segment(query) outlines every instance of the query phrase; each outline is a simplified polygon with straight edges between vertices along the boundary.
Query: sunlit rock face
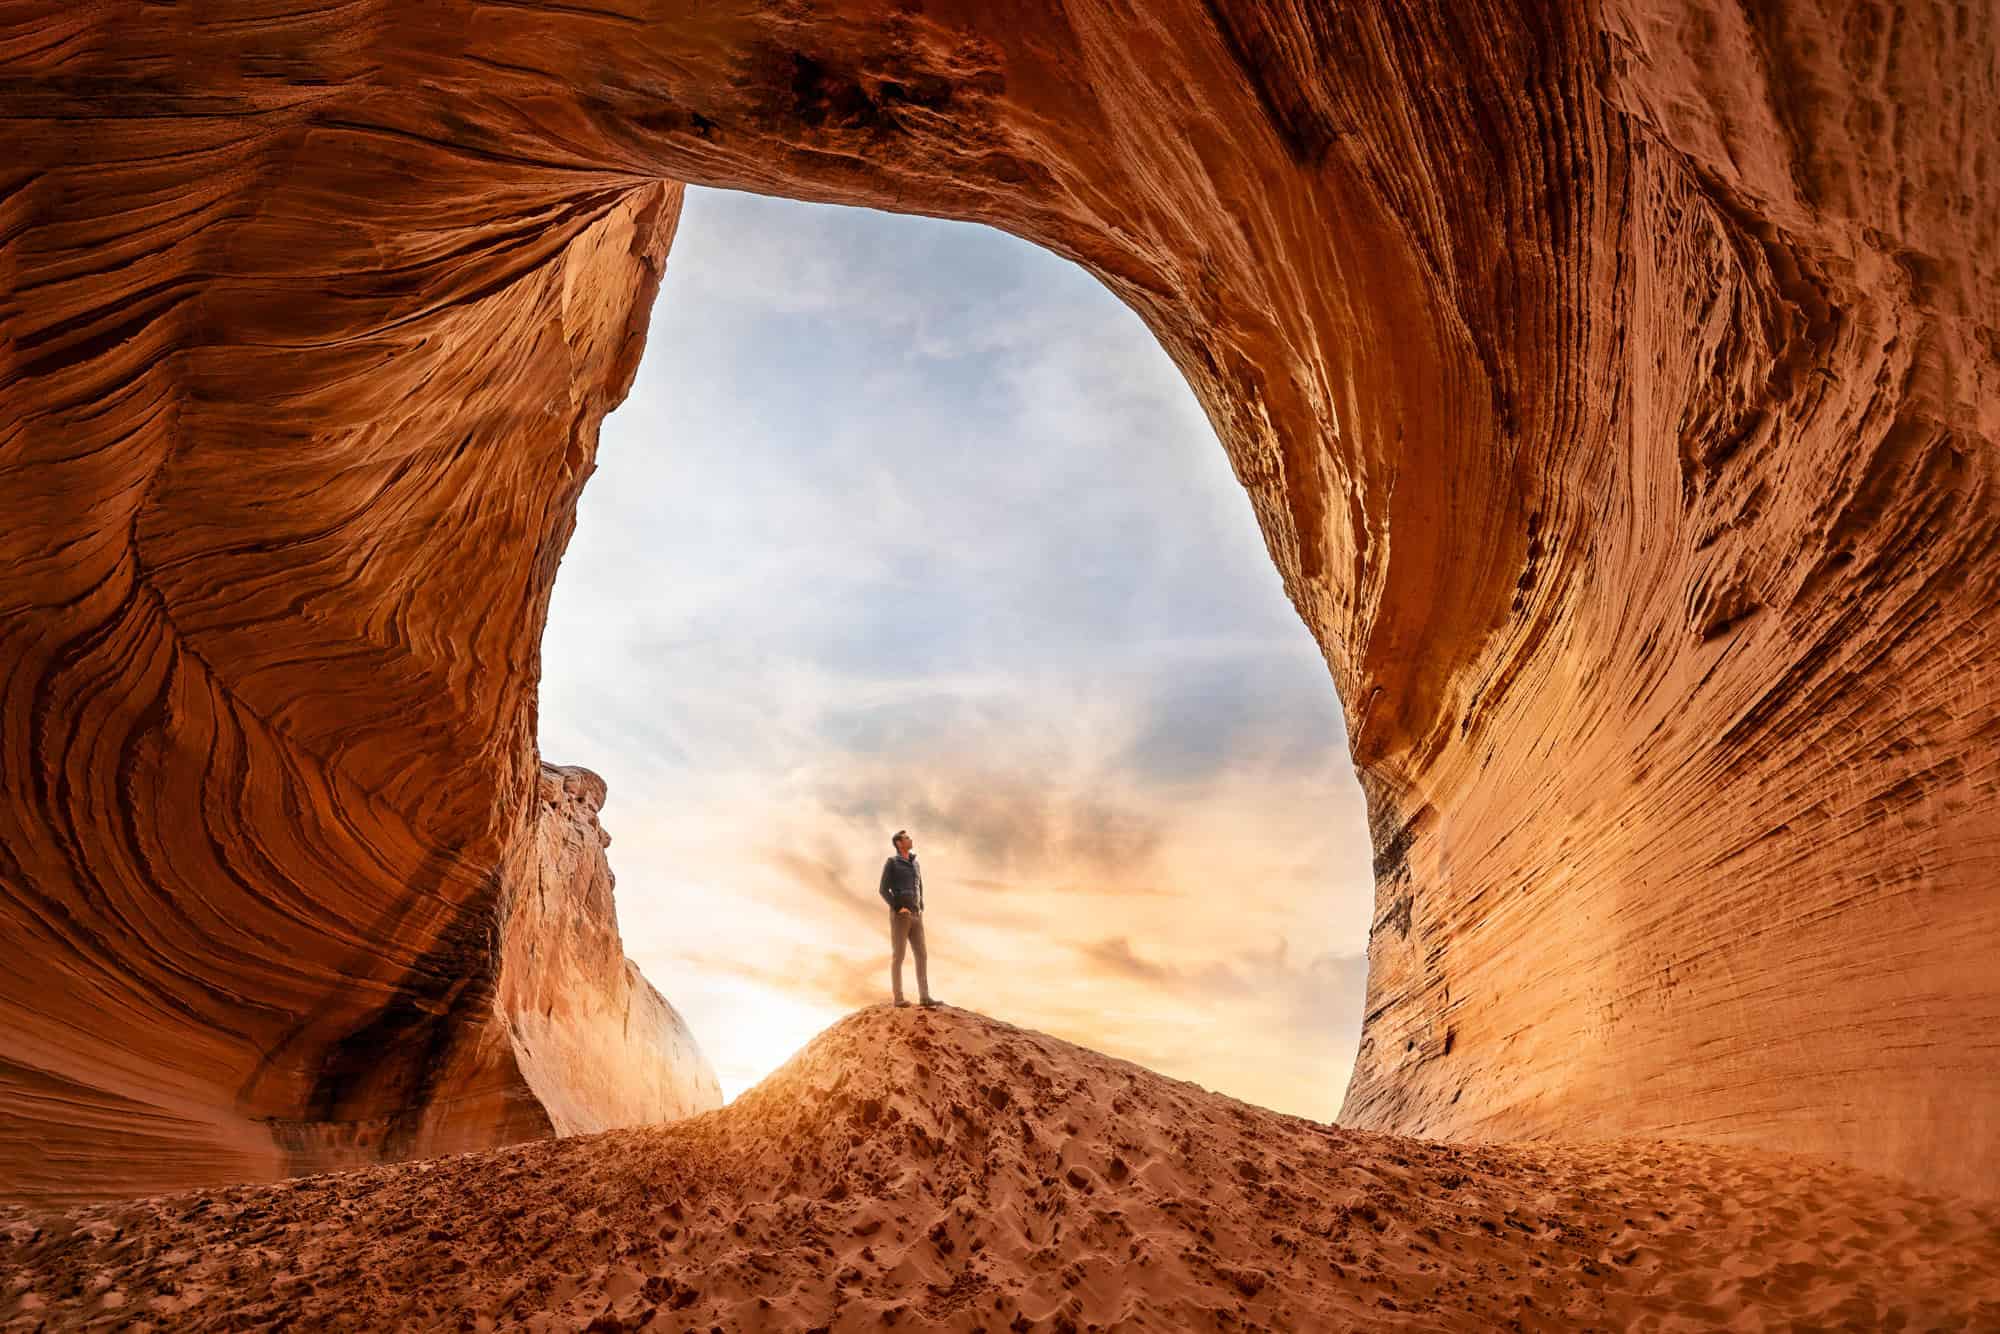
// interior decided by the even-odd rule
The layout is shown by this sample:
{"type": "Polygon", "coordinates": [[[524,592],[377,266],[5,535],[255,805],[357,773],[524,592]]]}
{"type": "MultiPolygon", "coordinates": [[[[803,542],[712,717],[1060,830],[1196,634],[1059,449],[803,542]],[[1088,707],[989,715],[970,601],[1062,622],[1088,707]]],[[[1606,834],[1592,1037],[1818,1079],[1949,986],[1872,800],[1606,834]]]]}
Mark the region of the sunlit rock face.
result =
{"type": "Polygon", "coordinates": [[[532,1105],[547,1119],[546,1131],[567,1135],[675,1119],[721,1105],[719,1082],[684,1021],[624,956],[613,901],[613,879],[605,852],[611,841],[596,819],[605,795],[604,780],[585,768],[543,766],[537,791],[539,811],[534,840],[521,842],[522,872],[508,877],[507,930],[501,938],[497,1007],[505,1022],[509,1048],[532,1105]]]}
{"type": "MultiPolygon", "coordinates": [[[[2000,560],[1995,14],[1978,6],[1411,3],[811,3],[180,7],[47,2],[0,9],[12,156],[0,205],[6,276],[0,877],[17,967],[0,979],[8,1168],[32,1190],[101,1179],[130,1189],[279,1171],[322,1152],[327,1112],[486,1137],[524,1132],[496,1107],[587,1119],[539,1083],[574,1065],[536,1054],[452,1113],[429,1076],[501,1023],[524,843],[544,837],[532,707],[542,613],[602,417],[630,383],[682,180],[991,221],[1084,263],[1146,319],[1209,408],[1301,616],[1325,649],[1375,820],[1380,891],[1363,1050],[1345,1112],[1353,1124],[1446,1136],[1669,1134],[1819,1152],[1974,1193],[2000,1190],[1999,940],[2000,560]]],[[[528,1047],[617,1011],[608,973],[601,999],[509,1028],[528,1047]]],[[[419,1147],[402,1130],[361,1147],[385,1155],[419,1147]]]]}
{"type": "Polygon", "coordinates": [[[674,1120],[722,1104],[717,1079],[683,1020],[623,955],[605,850],[611,840],[596,818],[605,796],[604,780],[586,769],[543,765],[534,790],[530,832],[512,840],[502,860],[495,899],[484,899],[438,942],[395,1000],[319,1060],[307,1117],[271,1122],[287,1174],[455,1152],[521,1140],[674,1120]]]}

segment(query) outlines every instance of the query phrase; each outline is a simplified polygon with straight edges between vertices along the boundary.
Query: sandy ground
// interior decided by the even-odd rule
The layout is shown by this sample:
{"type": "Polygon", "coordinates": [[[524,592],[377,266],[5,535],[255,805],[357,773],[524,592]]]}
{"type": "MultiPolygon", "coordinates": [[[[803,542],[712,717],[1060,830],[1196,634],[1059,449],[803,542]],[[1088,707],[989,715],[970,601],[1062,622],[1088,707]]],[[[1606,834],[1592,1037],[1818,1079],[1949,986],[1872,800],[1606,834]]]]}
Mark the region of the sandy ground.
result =
{"type": "Polygon", "coordinates": [[[1657,1142],[1511,1146],[1448,1145],[1346,1131],[1258,1109],[1073,1045],[963,1011],[873,1008],[843,1019],[735,1105],[676,1124],[273,1184],[218,1189],[48,1214],[0,1212],[0,1328],[618,1330],[1423,1330],[2000,1329],[2000,1211],[1803,1158],[1657,1142]]]}

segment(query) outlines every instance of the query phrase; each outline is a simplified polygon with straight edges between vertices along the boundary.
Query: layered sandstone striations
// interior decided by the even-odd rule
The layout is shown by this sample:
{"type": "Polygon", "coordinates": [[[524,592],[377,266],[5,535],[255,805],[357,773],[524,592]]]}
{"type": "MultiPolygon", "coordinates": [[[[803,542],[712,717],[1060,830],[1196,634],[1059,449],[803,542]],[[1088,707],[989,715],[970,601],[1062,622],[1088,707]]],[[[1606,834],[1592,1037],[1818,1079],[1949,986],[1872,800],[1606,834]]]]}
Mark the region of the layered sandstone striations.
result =
{"type": "MultiPolygon", "coordinates": [[[[0,182],[5,314],[0,654],[0,912],[21,967],[0,980],[13,1168],[30,1155],[147,1186],[276,1170],[266,1124],[313,1120],[326,1063],[408,1004],[443,1044],[469,1020],[462,980],[492,975],[503,874],[535,832],[534,674],[543,607],[602,416],[629,381],[681,180],[988,220],[1085,263],[1149,322],[1209,409],[1300,613],[1326,650],[1375,820],[1380,891],[1363,1053],[1346,1106],[1351,1123],[1447,1136],[1663,1133],[1825,1153],[1967,1191],[2000,1190],[2000,902],[2000,558],[1995,13],[1979,6],[1605,0],[1604,4],[810,0],[806,2],[160,6],[19,0],[0,9],[1,103],[14,147],[0,182]]],[[[402,1117],[433,1093],[392,1070],[364,1074],[402,1117]]],[[[397,1028],[392,1067],[423,1043],[397,1028]]]]}
{"type": "Polygon", "coordinates": [[[401,994],[368,1024],[317,1057],[306,1116],[269,1120],[288,1173],[460,1151],[527,1139],[676,1119],[721,1105],[717,1080],[684,1021],[623,955],[605,850],[611,840],[596,818],[606,793],[602,779],[584,768],[541,766],[527,835],[514,840],[498,872],[496,897],[474,901],[460,928],[447,932],[401,994]]]}
{"type": "Polygon", "coordinates": [[[175,1328],[730,1330],[1331,1330],[1987,1328],[2000,1318],[2000,1210],[1912,1192],[1875,1174],[1763,1151],[1638,1141],[1585,1145],[1453,1146],[1325,1126],[1259,1109],[1047,1037],[960,1012],[897,1011],[883,1005],[843,1020],[731,1107],[673,1124],[414,1164],[49,1213],[0,1209],[0,1324],[63,1329],[129,1323],[175,1328]]]}
{"type": "MultiPolygon", "coordinates": [[[[233,93],[182,95],[132,68],[105,83],[66,65],[121,26],[61,9],[0,9],[10,111],[38,116],[37,153],[0,194],[8,283],[0,638],[0,923],[13,955],[0,998],[0,1193],[68,1198],[113,1195],[490,1145],[566,1127],[599,1128],[716,1105],[714,1078],[671,1012],[633,973],[618,946],[590,783],[542,769],[534,744],[535,663],[546,600],[601,417],[635,372],[643,321],[678,209],[677,187],[626,190],[609,206],[521,223],[506,248],[517,281],[429,291],[412,278],[465,221],[421,217],[435,174],[404,162],[407,210],[376,240],[368,179],[400,170],[381,159],[264,135],[326,90],[291,85],[260,57],[255,11],[216,13],[217,34],[186,54],[236,82],[233,93]],[[331,173],[306,197],[259,199],[256,179],[300,152],[331,173]],[[316,295],[283,276],[324,263],[316,295]],[[126,75],[155,92],[119,92],[126,75]]],[[[265,38],[357,56],[351,37],[278,25],[265,38]]],[[[148,21],[131,30],[133,57],[152,67],[166,35],[148,21]]],[[[516,216],[519,199],[488,197],[498,216],[516,216]]]]}

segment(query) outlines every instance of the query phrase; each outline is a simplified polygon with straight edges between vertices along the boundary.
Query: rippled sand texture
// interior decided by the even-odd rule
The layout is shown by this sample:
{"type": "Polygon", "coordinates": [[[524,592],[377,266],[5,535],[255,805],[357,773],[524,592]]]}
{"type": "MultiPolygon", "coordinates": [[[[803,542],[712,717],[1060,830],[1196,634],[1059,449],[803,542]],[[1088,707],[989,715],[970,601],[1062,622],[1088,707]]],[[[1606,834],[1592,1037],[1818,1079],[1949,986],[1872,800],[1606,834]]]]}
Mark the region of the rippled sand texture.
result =
{"type": "Polygon", "coordinates": [[[1771,1153],[1639,1140],[1568,1146],[1453,1146],[1329,1127],[1255,1108],[1085,1049],[968,1013],[882,1007],[845,1018],[733,1106],[674,1124],[281,1183],[207,1191],[0,1223],[1,1327],[77,1326],[99,1317],[169,1328],[814,1330],[1365,1329],[1585,1329],[1993,1328],[2000,1320],[2000,1212],[1827,1163],[1771,1153]]]}

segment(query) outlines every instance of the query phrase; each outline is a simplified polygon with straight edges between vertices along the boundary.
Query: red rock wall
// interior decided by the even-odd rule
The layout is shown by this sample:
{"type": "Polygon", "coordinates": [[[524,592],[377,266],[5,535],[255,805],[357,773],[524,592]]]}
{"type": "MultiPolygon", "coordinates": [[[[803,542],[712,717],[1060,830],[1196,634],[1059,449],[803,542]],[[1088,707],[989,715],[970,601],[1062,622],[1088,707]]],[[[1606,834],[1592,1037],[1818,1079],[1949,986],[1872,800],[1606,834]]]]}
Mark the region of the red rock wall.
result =
{"type": "MultiPolygon", "coordinates": [[[[34,70],[22,46],[80,28],[69,55],[125,40],[139,69],[100,84],[43,70],[9,106],[44,112],[37,165],[0,193],[10,290],[0,562],[9,572],[0,635],[0,921],[15,961],[0,989],[0,1194],[79,1198],[490,1145],[568,1124],[662,1118],[713,1095],[713,1076],[691,1046],[605,1039],[632,1059],[573,1089],[549,1089],[547,1072],[574,1064],[547,1034],[526,1071],[515,1062],[513,1015],[543,1002],[585,1017],[576,990],[603,994],[601,1022],[619,1021],[640,984],[611,947],[540,975],[560,996],[537,997],[512,962],[541,911],[515,914],[524,878],[571,896],[601,943],[616,941],[599,854],[594,885],[559,886],[534,853],[549,832],[534,741],[535,670],[546,601],[603,413],[626,392],[679,200],[678,187],[624,185],[597,208],[555,208],[471,246],[495,271],[423,289],[409,267],[463,249],[462,210],[425,220],[438,175],[367,134],[325,143],[297,117],[315,90],[269,91],[258,52],[223,35],[194,64],[238,81],[230,93],[117,92],[157,63],[160,26],[54,10],[7,33],[9,65],[34,70]],[[304,193],[258,193],[296,155],[325,173],[304,193]],[[376,179],[402,183],[403,197],[350,205],[376,179]],[[260,129],[265,110],[292,134],[260,129]]],[[[515,218],[521,201],[495,192],[487,206],[515,218]]]]}
{"type": "Polygon", "coordinates": [[[679,179],[991,221],[1085,263],[1149,322],[1211,412],[1299,612],[1325,649],[1375,819],[1380,896],[1363,1051],[1345,1113],[1354,1124],[1444,1135],[1674,1134],[1819,1152],[1981,1194],[2000,1190],[1997,742],[2000,304],[1995,297],[1995,15],[1966,6],[1418,3],[742,0],[719,6],[360,5],[303,13],[260,2],[165,10],[118,1],[0,8],[1,99],[21,146],[0,195],[8,286],[5,466],[4,911],[34,964],[0,987],[9,1061],[116,1125],[142,1104],[195,1177],[261,1161],[230,1138],[243,1115],[297,1115],[325,1049],[346,1050],[416,974],[428,999],[494,953],[453,944],[530,822],[535,642],[598,420],[628,382],[679,179]]]}

